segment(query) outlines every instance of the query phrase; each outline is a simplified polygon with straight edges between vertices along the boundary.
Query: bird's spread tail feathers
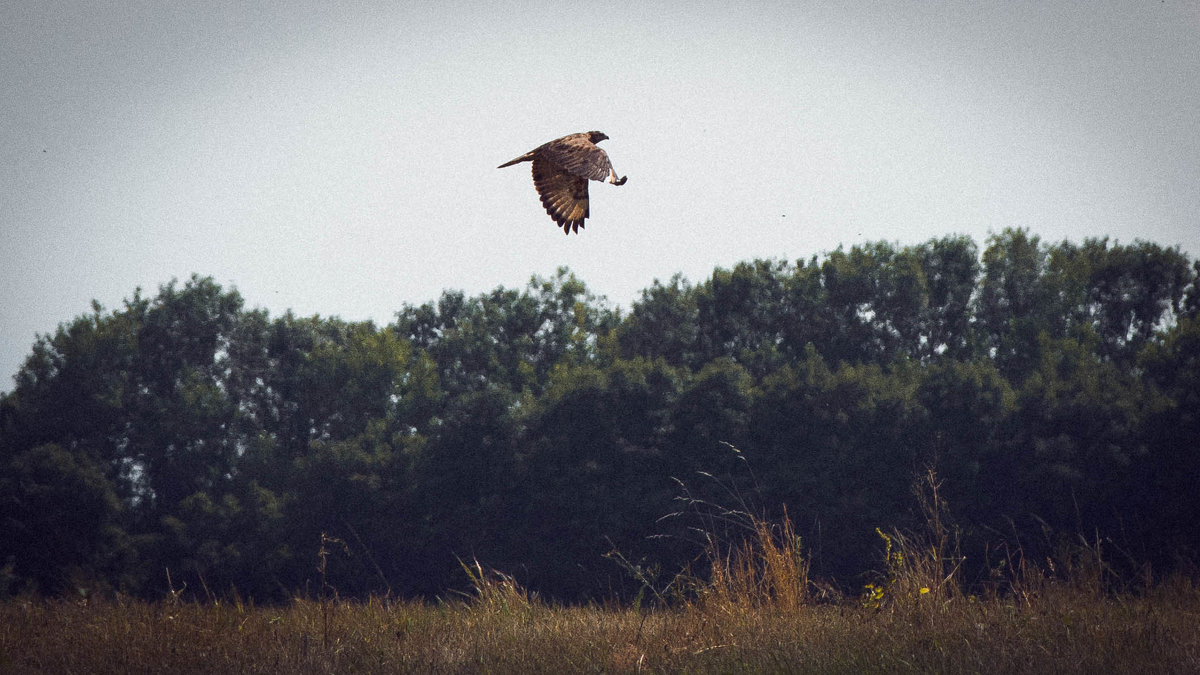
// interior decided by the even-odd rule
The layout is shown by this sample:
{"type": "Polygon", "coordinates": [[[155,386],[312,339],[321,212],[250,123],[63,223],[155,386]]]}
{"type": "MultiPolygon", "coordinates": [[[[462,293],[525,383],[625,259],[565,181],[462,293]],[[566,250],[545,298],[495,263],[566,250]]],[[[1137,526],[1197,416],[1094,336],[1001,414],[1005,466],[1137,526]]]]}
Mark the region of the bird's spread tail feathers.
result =
{"type": "Polygon", "coordinates": [[[533,159],[534,153],[530,152],[500,165],[496,168],[503,168],[511,166],[525,161],[529,161],[533,159]]]}

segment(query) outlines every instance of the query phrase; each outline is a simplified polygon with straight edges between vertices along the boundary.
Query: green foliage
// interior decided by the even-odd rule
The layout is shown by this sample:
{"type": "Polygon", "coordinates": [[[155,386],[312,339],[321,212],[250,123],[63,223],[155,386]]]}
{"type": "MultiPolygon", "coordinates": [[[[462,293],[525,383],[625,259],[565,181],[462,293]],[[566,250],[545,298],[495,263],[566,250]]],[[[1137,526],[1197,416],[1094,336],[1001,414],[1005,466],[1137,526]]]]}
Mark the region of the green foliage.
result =
{"type": "MultiPolygon", "coordinates": [[[[475,297],[448,290],[435,302],[401,308],[388,326],[246,309],[239,294],[201,276],[166,284],[153,297],[137,292],[116,311],[99,307],[37,339],[10,392],[0,395],[0,557],[10,589],[58,593],[86,583],[154,596],[178,591],[281,600],[297,593],[439,595],[464,586],[459,560],[478,560],[514,575],[494,580],[476,566],[469,583],[522,584],[562,601],[632,596],[644,586],[604,556],[612,550],[667,579],[703,558],[706,543],[673,514],[678,483],[708,475],[698,499],[752,494],[766,517],[790,514],[788,533],[806,542],[803,571],[856,591],[877,558],[879,527],[897,547],[925,516],[913,507],[911,479],[936,466],[941,497],[955,506],[962,585],[983,584],[994,546],[1020,545],[1032,560],[1052,554],[1062,533],[1104,533],[1135,563],[1163,570],[1199,553],[1200,518],[1192,492],[1200,473],[1200,334],[1197,266],[1177,249],[1100,239],[1050,244],[1024,230],[1004,230],[980,248],[967,237],[949,236],[914,245],[870,242],[797,261],[753,260],[693,284],[679,276],[652,284],[626,312],[616,312],[564,267],[519,289],[498,288],[475,297]],[[312,553],[334,539],[342,545],[326,550],[319,578],[312,553]]],[[[763,568],[726,558],[744,584],[772,584],[763,568]]],[[[758,549],[787,551],[791,541],[764,540],[758,549]]]]}
{"type": "MultiPolygon", "coordinates": [[[[117,525],[122,506],[113,488],[97,465],[83,453],[67,451],[54,443],[37,446],[10,458],[0,474],[0,492],[5,498],[4,514],[0,526],[0,548],[14,564],[12,574],[32,585],[32,589],[51,594],[89,590],[92,585],[104,586],[107,575],[113,573],[126,544],[124,533],[117,525]]],[[[0,588],[0,597],[22,589],[0,588]]]]}

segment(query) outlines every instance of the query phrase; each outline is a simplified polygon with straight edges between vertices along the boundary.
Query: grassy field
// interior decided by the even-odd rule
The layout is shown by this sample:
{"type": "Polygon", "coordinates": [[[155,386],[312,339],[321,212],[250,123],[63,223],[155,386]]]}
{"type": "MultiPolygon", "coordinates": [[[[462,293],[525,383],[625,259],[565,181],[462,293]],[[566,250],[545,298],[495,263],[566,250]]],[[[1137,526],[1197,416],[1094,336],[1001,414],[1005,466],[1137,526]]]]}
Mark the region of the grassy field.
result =
{"type": "Polygon", "coordinates": [[[461,565],[475,592],[450,601],[342,600],[324,583],[324,566],[334,540],[322,536],[317,568],[322,572],[321,595],[267,608],[206,595],[206,601],[184,601],[180,591],[152,604],[109,593],[79,599],[10,599],[0,603],[0,673],[396,673],[776,672],[787,673],[1200,673],[1200,585],[1187,576],[1122,581],[1106,562],[1101,538],[1072,542],[1051,559],[1031,563],[1019,549],[998,559],[988,580],[966,592],[956,529],[947,523],[934,471],[913,487],[929,526],[923,534],[879,531],[882,567],[873,581],[851,596],[809,578],[809,561],[786,513],[778,524],[750,516],[747,509],[718,511],[721,520],[740,523],[744,538],[731,544],[710,536],[702,574],[681,574],[662,587],[615,551],[610,557],[644,585],[636,603],[566,607],[541,601],[508,576],[475,563],[461,565]]]}
{"type": "Polygon", "coordinates": [[[958,577],[959,562],[949,535],[936,527],[927,538],[880,532],[886,569],[859,596],[845,597],[807,578],[808,565],[786,518],[778,527],[752,520],[747,540],[734,548],[710,550],[705,578],[682,576],[665,589],[651,589],[645,605],[565,607],[538,601],[506,575],[464,564],[476,592],[457,601],[432,603],[386,600],[297,599],[283,607],[256,607],[236,601],[185,602],[174,595],[154,604],[126,599],[50,600],[11,599],[0,604],[0,673],[54,673],[227,672],[232,673],[563,672],[1014,673],[1200,673],[1200,586],[1182,577],[1115,590],[1097,545],[1083,545],[1040,568],[1010,557],[991,585],[974,594],[963,593],[958,577]]]}
{"type": "Polygon", "coordinates": [[[916,602],[873,608],[860,604],[784,606],[696,602],[676,609],[557,607],[531,601],[516,589],[492,588],[471,602],[441,605],[387,601],[345,602],[298,600],[286,607],[260,608],[224,603],[9,601],[0,607],[0,671],[10,673],[269,672],[273,673],[380,672],[940,672],[1171,673],[1200,672],[1200,593],[1189,584],[1136,597],[1096,597],[1064,586],[1025,600],[936,599],[927,594],[916,602]]]}

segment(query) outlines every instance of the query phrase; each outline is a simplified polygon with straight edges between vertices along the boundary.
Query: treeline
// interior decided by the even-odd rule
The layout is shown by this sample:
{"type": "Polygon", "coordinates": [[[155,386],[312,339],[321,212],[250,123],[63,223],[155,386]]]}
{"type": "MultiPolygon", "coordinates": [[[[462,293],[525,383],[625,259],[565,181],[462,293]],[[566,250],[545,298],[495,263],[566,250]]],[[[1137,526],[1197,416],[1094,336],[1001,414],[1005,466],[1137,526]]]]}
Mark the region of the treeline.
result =
{"type": "Polygon", "coordinates": [[[238,293],[198,276],[78,318],[38,340],[0,406],[0,594],[106,587],[154,598],[174,589],[270,599],[327,591],[434,596],[466,581],[456,559],[476,559],[551,597],[567,600],[624,596],[638,584],[607,552],[665,576],[696,559],[697,529],[720,526],[719,509],[748,506],[768,516],[787,509],[813,558],[813,574],[852,587],[881,562],[876,527],[920,527],[913,477],[935,466],[974,575],[984,575],[991,555],[1005,546],[1035,555],[1063,536],[1105,536],[1120,560],[1161,573],[1195,558],[1200,546],[1200,267],[1176,248],[1095,240],[1047,244],[1022,229],[991,236],[982,252],[970,238],[950,236],[907,248],[878,242],[793,262],[760,260],[718,270],[701,283],[655,281],[626,312],[614,310],[565,269],[518,290],[500,288],[474,298],[449,290],[435,302],[402,308],[388,327],[247,309],[238,293]]]}

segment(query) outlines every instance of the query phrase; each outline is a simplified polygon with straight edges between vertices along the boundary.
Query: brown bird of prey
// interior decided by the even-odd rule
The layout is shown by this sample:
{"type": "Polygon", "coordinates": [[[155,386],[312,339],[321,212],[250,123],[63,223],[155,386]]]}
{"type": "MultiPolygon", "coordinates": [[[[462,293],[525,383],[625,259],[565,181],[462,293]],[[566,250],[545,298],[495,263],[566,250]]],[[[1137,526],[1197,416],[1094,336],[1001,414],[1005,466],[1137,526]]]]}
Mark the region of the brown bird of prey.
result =
{"type": "Polygon", "coordinates": [[[566,234],[584,227],[584,221],[589,215],[588,180],[605,181],[618,186],[626,183],[627,177],[618,178],[605,151],[594,144],[609,138],[599,130],[568,135],[544,144],[525,154],[499,166],[503,168],[525,161],[531,161],[533,180],[541,201],[547,212],[566,234]]]}

